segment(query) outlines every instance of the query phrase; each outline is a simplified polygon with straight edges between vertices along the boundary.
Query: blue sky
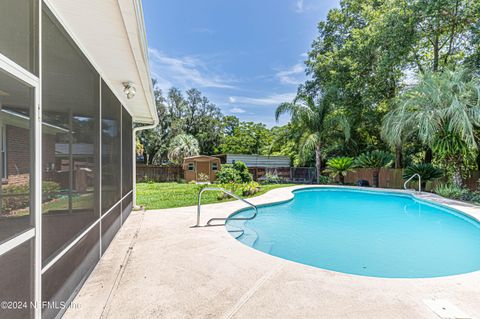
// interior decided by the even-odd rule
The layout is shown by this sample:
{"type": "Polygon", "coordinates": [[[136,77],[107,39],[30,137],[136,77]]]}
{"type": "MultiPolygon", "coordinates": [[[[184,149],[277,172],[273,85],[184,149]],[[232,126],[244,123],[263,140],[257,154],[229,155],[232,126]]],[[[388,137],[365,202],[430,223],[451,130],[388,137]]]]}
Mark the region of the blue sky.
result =
{"type": "MultiPolygon", "coordinates": [[[[154,77],[158,79],[159,85],[164,91],[173,86],[184,90],[194,87],[203,92],[209,99],[220,107],[225,115],[235,115],[244,120],[264,123],[270,127],[276,124],[274,117],[275,108],[282,102],[289,101],[294,97],[298,84],[305,80],[304,65],[305,55],[317,33],[317,23],[325,18],[329,9],[338,6],[338,0],[172,0],[168,1],[150,0],[142,0],[147,30],[151,69],[154,77]]],[[[284,117],[279,124],[283,124],[288,120],[284,117]]]]}

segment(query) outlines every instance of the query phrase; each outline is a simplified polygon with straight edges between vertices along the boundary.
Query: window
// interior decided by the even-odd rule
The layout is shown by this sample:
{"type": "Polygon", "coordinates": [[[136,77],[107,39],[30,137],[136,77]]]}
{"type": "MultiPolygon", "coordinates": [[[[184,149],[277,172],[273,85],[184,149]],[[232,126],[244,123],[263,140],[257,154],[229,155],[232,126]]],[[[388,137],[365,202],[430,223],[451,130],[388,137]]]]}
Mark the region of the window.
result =
{"type": "Polygon", "coordinates": [[[2,170],[2,181],[0,187],[0,198],[1,202],[0,209],[0,243],[13,237],[32,227],[34,223],[33,210],[30,205],[33,197],[33,180],[31,176],[33,161],[33,124],[30,115],[33,111],[34,89],[23,84],[16,79],[0,71],[0,128],[0,139],[2,143],[2,153],[0,166],[2,170]]]}
{"type": "Polygon", "coordinates": [[[216,163],[212,163],[212,171],[217,171],[218,169],[218,164],[216,163]]]}
{"type": "Polygon", "coordinates": [[[188,163],[188,171],[194,171],[194,163],[188,163]]]}
{"type": "Polygon", "coordinates": [[[0,31],[0,53],[4,55],[32,73],[37,74],[38,65],[37,61],[38,53],[38,39],[36,30],[38,30],[38,23],[37,19],[38,13],[38,0],[2,0],[0,3],[0,20],[1,24],[0,31]]]}
{"type": "Polygon", "coordinates": [[[42,161],[43,195],[42,212],[43,230],[42,249],[44,265],[78,235],[99,218],[97,201],[99,153],[99,75],[52,14],[45,7],[42,20],[43,61],[42,68],[42,161]]]}

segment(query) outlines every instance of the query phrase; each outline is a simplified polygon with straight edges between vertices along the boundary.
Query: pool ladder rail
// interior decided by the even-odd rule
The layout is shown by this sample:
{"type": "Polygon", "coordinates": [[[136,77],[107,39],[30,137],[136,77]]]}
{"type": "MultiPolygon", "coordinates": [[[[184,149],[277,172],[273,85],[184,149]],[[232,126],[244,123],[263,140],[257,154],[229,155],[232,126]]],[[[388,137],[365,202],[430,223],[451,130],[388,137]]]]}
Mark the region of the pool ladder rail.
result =
{"type": "Polygon", "coordinates": [[[414,174],[409,178],[405,181],[404,185],[404,189],[407,190],[407,185],[413,178],[418,177],[418,192],[419,192],[423,191],[421,189],[421,176],[417,173],[414,174]]]}
{"type": "MultiPolygon", "coordinates": [[[[191,228],[197,227],[218,226],[224,226],[227,221],[234,220],[244,220],[244,221],[253,219],[257,216],[258,212],[257,206],[244,199],[237,195],[223,188],[215,187],[207,187],[202,189],[199,193],[198,197],[197,214],[197,220],[196,225],[191,226],[191,228]],[[236,217],[216,218],[212,218],[208,220],[206,224],[202,226],[200,224],[201,208],[201,204],[202,194],[206,191],[219,191],[229,195],[230,196],[237,199],[250,206],[254,209],[254,214],[249,217],[236,217]],[[225,221],[221,224],[211,224],[215,221],[225,221]]],[[[244,230],[241,229],[237,230],[229,230],[229,232],[239,232],[241,233],[237,238],[243,235],[244,230]]]]}

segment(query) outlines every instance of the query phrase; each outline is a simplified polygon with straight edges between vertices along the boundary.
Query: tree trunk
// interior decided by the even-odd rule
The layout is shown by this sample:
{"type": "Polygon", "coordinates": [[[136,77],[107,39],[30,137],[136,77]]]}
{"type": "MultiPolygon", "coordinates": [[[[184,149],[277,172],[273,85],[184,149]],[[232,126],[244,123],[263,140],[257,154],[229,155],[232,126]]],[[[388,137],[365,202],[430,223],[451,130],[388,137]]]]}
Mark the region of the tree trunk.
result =
{"type": "Polygon", "coordinates": [[[373,168],[372,173],[372,181],[373,187],[379,187],[379,178],[380,168],[373,168]]]}
{"type": "Polygon", "coordinates": [[[319,143],[316,147],[315,152],[316,170],[317,178],[317,182],[318,184],[320,180],[321,170],[321,146],[319,143]]]}
{"type": "Polygon", "coordinates": [[[343,186],[345,177],[343,174],[339,174],[339,180],[340,184],[342,184],[343,186]]]}
{"type": "Polygon", "coordinates": [[[437,35],[436,34],[434,39],[433,46],[433,69],[432,67],[433,72],[437,72],[438,71],[439,61],[439,36],[437,35]]]}
{"type": "Polygon", "coordinates": [[[432,149],[429,147],[428,147],[425,152],[424,162],[430,164],[432,162],[433,156],[432,149]]]}
{"type": "Polygon", "coordinates": [[[454,164],[454,172],[452,176],[452,179],[453,185],[460,187],[463,187],[463,183],[461,165],[461,161],[456,161],[454,164]]]}
{"type": "Polygon", "coordinates": [[[143,161],[145,165],[148,165],[148,155],[144,150],[143,155],[143,161]]]}
{"type": "Polygon", "coordinates": [[[403,168],[403,161],[402,150],[402,146],[396,146],[395,151],[396,155],[395,156],[395,168],[398,169],[403,168]]]}

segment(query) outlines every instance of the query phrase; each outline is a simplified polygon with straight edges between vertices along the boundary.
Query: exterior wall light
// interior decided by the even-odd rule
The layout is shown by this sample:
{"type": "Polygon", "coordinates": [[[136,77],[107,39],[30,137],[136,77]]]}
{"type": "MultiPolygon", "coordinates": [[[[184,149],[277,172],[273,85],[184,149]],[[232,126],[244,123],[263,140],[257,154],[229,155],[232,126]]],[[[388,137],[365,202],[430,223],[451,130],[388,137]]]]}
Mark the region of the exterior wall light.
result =
{"type": "Polygon", "coordinates": [[[135,96],[136,92],[136,88],[135,88],[133,83],[131,82],[123,82],[124,88],[124,93],[126,94],[127,98],[127,99],[131,99],[135,96]]]}

